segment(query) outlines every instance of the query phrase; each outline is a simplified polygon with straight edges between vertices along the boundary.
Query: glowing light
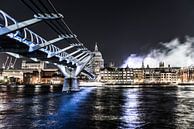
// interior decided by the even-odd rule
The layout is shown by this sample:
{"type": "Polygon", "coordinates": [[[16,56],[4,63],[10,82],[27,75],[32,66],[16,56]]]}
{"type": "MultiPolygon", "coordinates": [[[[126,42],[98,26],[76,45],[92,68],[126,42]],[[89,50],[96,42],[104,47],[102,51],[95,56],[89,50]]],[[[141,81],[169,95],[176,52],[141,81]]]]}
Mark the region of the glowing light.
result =
{"type": "Polygon", "coordinates": [[[89,87],[91,88],[86,88],[82,89],[78,92],[76,92],[72,94],[66,94],[62,96],[61,101],[62,99],[61,103],[60,108],[59,106],[58,112],[57,114],[53,114],[49,115],[47,120],[50,121],[51,121],[55,124],[50,125],[55,127],[59,125],[63,125],[69,121],[68,119],[64,118],[64,116],[75,114],[77,113],[77,108],[79,108],[80,102],[87,98],[89,93],[96,88],[92,87],[89,87]]]}
{"type": "Polygon", "coordinates": [[[193,54],[194,48],[194,38],[187,37],[185,42],[183,43],[182,43],[177,39],[172,40],[171,42],[165,43],[161,43],[161,44],[163,48],[161,49],[155,49],[146,55],[141,56],[141,55],[132,54],[126,59],[124,63],[121,67],[126,67],[128,66],[134,68],[138,68],[142,66],[142,62],[144,62],[145,65],[149,65],[151,67],[158,67],[159,62],[165,62],[166,65],[170,64],[171,66],[178,67],[186,67],[194,64],[193,62],[194,58],[194,52],[193,54]]]}

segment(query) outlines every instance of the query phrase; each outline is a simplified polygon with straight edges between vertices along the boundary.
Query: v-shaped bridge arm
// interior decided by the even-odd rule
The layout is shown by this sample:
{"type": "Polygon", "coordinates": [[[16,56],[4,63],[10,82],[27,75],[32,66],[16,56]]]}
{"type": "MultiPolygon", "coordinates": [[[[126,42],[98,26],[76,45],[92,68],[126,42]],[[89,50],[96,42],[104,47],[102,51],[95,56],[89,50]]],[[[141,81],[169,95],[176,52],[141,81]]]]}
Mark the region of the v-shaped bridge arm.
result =
{"type": "Polygon", "coordinates": [[[46,15],[39,14],[39,16],[36,16],[35,14],[34,18],[24,21],[20,22],[16,22],[16,20],[15,20],[7,14],[1,10],[0,9],[0,14],[3,16],[2,19],[4,22],[3,26],[2,24],[3,27],[1,27],[0,32],[0,36],[6,35],[10,33],[14,32],[21,29],[32,25],[44,20],[54,20],[58,19],[63,18],[62,15],[50,14],[44,14],[46,15]]]}

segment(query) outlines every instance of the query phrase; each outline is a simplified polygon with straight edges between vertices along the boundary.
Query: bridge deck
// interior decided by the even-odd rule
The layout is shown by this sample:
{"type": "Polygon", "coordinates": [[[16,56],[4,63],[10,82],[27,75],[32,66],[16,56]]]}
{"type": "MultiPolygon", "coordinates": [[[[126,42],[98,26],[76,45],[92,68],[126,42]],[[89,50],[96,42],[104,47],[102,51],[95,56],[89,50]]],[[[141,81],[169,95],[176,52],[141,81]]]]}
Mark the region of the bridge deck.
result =
{"type": "Polygon", "coordinates": [[[47,58],[47,54],[46,54],[43,52],[39,50],[37,50],[33,52],[29,52],[29,47],[25,44],[16,40],[12,39],[7,36],[0,36],[0,52],[9,52],[16,53],[22,56],[29,58],[36,58],[42,61],[47,61],[60,64],[72,67],[76,67],[70,63],[66,63],[68,62],[65,60],[61,61],[60,62],[58,58],[54,56],[50,58],[47,58]]]}

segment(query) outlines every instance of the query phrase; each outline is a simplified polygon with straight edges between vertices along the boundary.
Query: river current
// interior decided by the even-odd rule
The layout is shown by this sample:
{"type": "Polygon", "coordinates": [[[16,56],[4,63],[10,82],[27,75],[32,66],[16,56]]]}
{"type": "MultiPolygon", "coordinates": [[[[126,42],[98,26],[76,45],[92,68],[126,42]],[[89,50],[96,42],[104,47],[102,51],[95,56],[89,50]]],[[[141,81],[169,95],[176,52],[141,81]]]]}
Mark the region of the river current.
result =
{"type": "Polygon", "coordinates": [[[91,87],[82,87],[79,92],[69,93],[61,93],[61,87],[43,86],[19,86],[15,87],[7,86],[0,86],[0,129],[35,129],[33,128],[41,129],[194,129],[194,86],[180,87],[167,87],[137,88],[113,88],[91,87]]]}

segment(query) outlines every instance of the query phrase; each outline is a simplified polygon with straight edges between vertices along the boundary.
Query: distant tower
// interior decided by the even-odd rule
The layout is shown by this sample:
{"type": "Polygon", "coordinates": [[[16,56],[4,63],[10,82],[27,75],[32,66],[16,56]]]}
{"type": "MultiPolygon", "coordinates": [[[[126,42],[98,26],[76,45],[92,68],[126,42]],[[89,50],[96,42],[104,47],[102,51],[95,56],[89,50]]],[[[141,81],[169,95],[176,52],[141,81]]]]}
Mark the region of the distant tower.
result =
{"type": "MultiPolygon", "coordinates": [[[[112,62],[110,62],[109,67],[113,67],[111,68],[115,67],[114,63],[112,62]]],[[[128,66],[128,65],[127,64],[127,66],[128,66]]]]}
{"type": "Polygon", "coordinates": [[[93,51],[98,52],[98,48],[97,41],[95,45],[95,50],[93,51]]]}
{"type": "Polygon", "coordinates": [[[99,73],[101,68],[104,68],[104,60],[101,53],[98,49],[98,46],[96,42],[95,46],[94,53],[93,51],[94,55],[92,65],[94,73],[98,75],[99,73]]]}
{"type": "Polygon", "coordinates": [[[164,68],[164,62],[160,62],[159,64],[159,68],[164,68]]]}
{"type": "Polygon", "coordinates": [[[144,66],[144,59],[142,62],[142,68],[146,68],[144,66]]]}

